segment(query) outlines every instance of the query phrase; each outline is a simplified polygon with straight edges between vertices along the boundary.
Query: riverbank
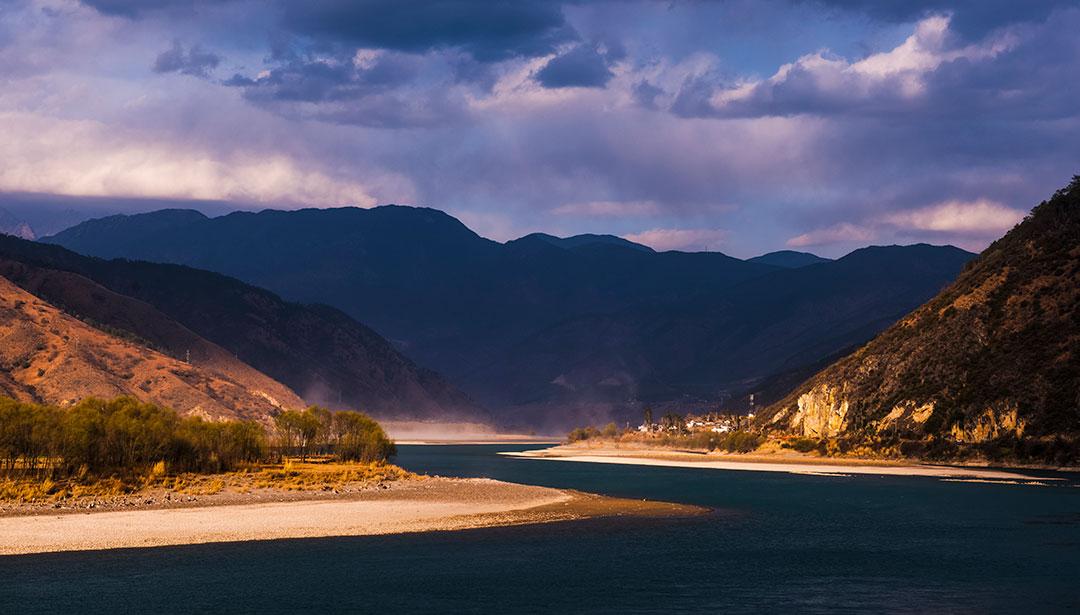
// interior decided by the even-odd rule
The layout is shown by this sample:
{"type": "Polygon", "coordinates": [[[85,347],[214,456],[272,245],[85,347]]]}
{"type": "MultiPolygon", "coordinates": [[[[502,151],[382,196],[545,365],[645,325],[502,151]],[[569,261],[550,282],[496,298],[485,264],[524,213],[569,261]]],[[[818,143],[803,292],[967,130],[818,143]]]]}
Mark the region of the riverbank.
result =
{"type": "Polygon", "coordinates": [[[155,501],[133,510],[44,511],[24,506],[21,513],[9,507],[0,525],[0,554],[4,555],[280,539],[371,535],[454,530],[629,515],[647,517],[693,515],[705,511],[699,507],[612,498],[576,492],[483,479],[435,478],[403,480],[349,493],[320,492],[292,492],[249,494],[218,494],[177,501],[155,501]]]}
{"type": "Polygon", "coordinates": [[[594,444],[571,444],[530,451],[501,454],[516,457],[562,461],[676,467],[739,471],[780,472],[797,474],[836,475],[855,474],[934,477],[952,480],[982,480],[1024,482],[1030,483],[1049,480],[1027,473],[1022,469],[1001,469],[988,467],[940,465],[888,460],[873,460],[812,456],[793,452],[758,454],[692,452],[639,447],[598,446],[594,444]]]}

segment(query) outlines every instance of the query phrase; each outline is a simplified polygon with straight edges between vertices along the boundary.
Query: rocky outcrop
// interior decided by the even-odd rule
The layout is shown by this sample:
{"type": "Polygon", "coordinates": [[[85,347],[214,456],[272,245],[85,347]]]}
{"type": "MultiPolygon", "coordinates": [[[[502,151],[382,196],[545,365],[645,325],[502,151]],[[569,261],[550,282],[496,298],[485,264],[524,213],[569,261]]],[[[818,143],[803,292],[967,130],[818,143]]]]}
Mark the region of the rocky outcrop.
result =
{"type": "Polygon", "coordinates": [[[1003,409],[988,408],[982,413],[971,419],[953,425],[949,434],[955,441],[963,443],[981,443],[1009,435],[1019,438],[1023,436],[1026,425],[1024,420],[1018,417],[1017,407],[1003,409]]]}
{"type": "Polygon", "coordinates": [[[873,423],[874,432],[883,433],[890,429],[897,431],[903,425],[921,426],[933,415],[936,405],[932,402],[920,404],[916,402],[910,401],[895,405],[888,414],[873,423]]]}
{"type": "Polygon", "coordinates": [[[847,427],[847,421],[850,405],[844,397],[842,387],[836,387],[825,384],[814,388],[798,397],[797,412],[790,418],[790,429],[807,437],[831,437],[842,433],[847,427]]]}

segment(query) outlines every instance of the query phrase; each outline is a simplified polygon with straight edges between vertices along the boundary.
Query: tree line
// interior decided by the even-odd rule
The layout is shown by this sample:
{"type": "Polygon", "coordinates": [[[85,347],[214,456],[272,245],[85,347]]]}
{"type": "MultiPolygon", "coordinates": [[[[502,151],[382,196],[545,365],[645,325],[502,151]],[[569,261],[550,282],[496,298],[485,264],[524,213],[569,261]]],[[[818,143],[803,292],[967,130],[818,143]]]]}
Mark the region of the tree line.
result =
{"type": "Polygon", "coordinates": [[[163,461],[169,471],[211,473],[229,471],[245,465],[278,461],[284,456],[298,454],[305,459],[313,453],[327,454],[344,461],[384,461],[394,453],[394,445],[376,422],[360,412],[332,412],[315,406],[303,411],[286,411],[275,417],[273,431],[251,420],[208,421],[197,417],[183,417],[172,410],[126,396],[112,400],[86,399],[67,409],[0,398],[0,470],[62,476],[138,474],[163,461]]]}
{"type": "Polygon", "coordinates": [[[310,455],[332,455],[342,461],[357,461],[366,462],[386,460],[397,452],[395,446],[378,423],[363,413],[352,411],[333,412],[314,406],[302,411],[284,411],[274,417],[274,424],[283,453],[306,460],[310,455]]]}

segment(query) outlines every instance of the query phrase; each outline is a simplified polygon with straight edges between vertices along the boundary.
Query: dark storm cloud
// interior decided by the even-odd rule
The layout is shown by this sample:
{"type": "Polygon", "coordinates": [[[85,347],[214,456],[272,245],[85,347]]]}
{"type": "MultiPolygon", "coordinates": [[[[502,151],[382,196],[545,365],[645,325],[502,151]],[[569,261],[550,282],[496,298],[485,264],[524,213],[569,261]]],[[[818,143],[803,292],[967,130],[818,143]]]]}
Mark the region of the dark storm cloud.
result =
{"type": "Polygon", "coordinates": [[[603,87],[614,76],[609,68],[605,59],[595,48],[585,45],[580,45],[565,53],[552,59],[537,74],[537,79],[544,87],[551,88],[574,87],[603,87]]]}
{"type": "Polygon", "coordinates": [[[419,59],[390,55],[373,61],[370,66],[357,66],[349,59],[299,59],[286,62],[255,77],[236,75],[224,82],[225,85],[245,88],[245,96],[256,101],[292,101],[313,102],[338,101],[359,98],[409,83],[416,75],[419,69],[419,59]]]}
{"type": "Polygon", "coordinates": [[[1058,12],[1052,23],[1044,26],[1025,28],[1021,31],[1019,41],[1013,49],[986,62],[958,61],[944,64],[927,79],[927,107],[939,115],[966,116],[976,113],[1003,120],[1050,120],[1076,116],[1078,109],[1075,92],[1068,84],[1073,83],[1080,71],[1080,10],[1058,12]]]}
{"type": "MultiPolygon", "coordinates": [[[[416,0],[405,2],[398,0],[279,0],[259,6],[280,13],[279,26],[281,30],[324,42],[332,41],[346,46],[376,48],[420,53],[443,49],[460,49],[482,62],[499,61],[515,57],[535,57],[553,53],[558,45],[578,39],[576,33],[565,21],[561,2],[545,0],[416,0]]],[[[227,4],[235,0],[82,0],[103,14],[122,16],[135,19],[156,13],[184,11],[193,14],[205,7],[227,4]]]]}
{"type": "Polygon", "coordinates": [[[954,17],[954,29],[964,37],[977,38],[996,28],[1016,23],[1029,22],[1040,22],[1046,19],[1054,9],[1077,5],[1075,0],[793,0],[793,2],[843,10],[861,12],[877,20],[900,23],[915,21],[932,13],[951,13],[954,17]]]}
{"type": "Polygon", "coordinates": [[[444,88],[417,85],[415,81],[422,67],[422,59],[416,55],[380,52],[360,58],[293,58],[253,77],[237,74],[222,83],[227,86],[242,88],[246,100],[285,116],[310,118],[337,123],[387,128],[430,125],[449,120],[461,113],[459,107],[444,88]]]}
{"type": "Polygon", "coordinates": [[[507,0],[427,0],[412,2],[393,0],[333,0],[324,2],[286,1],[282,26],[287,30],[316,38],[327,37],[356,46],[415,52],[424,52],[436,49],[459,48],[481,61],[497,61],[520,56],[533,57],[551,53],[558,44],[575,39],[576,35],[566,23],[559,2],[507,0]]]}
{"type": "Polygon", "coordinates": [[[179,41],[174,41],[172,46],[158,55],[152,67],[155,73],[163,73],[178,72],[182,74],[206,78],[210,71],[217,67],[221,61],[221,57],[196,45],[186,50],[179,41]]]}
{"type": "Polygon", "coordinates": [[[192,10],[201,5],[225,4],[233,0],[81,0],[83,4],[90,6],[104,14],[135,18],[154,11],[178,9],[185,10],[192,10]]]}

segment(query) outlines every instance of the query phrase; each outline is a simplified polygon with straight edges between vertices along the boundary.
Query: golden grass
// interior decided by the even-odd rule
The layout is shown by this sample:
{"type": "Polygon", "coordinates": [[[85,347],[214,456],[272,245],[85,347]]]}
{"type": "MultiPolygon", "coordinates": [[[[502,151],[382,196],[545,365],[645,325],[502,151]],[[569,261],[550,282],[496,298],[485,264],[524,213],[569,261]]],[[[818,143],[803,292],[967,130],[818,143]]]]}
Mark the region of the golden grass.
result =
{"type": "Polygon", "coordinates": [[[71,499],[110,497],[134,494],[142,491],[163,490],[168,493],[196,496],[209,495],[225,492],[248,493],[258,489],[269,489],[289,491],[334,491],[348,486],[361,487],[402,480],[421,478],[396,466],[382,462],[366,463],[341,463],[299,462],[288,460],[281,464],[264,464],[222,474],[168,473],[164,463],[157,464],[144,475],[125,479],[115,477],[95,478],[86,476],[56,479],[27,476],[0,477],[0,501],[27,502],[53,502],[71,499]]]}

